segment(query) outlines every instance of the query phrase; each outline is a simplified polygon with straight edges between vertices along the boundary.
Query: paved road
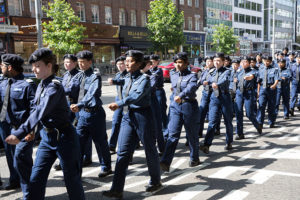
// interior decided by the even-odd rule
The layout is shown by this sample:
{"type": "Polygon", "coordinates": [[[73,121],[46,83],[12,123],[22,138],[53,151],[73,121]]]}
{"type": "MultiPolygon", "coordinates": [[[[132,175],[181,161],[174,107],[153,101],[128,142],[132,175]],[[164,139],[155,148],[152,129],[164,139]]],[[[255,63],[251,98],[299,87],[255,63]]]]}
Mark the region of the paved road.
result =
{"type": "MultiPolygon", "coordinates": [[[[245,127],[246,139],[242,141],[234,141],[234,150],[230,152],[224,151],[225,139],[224,135],[225,129],[223,123],[221,126],[221,136],[216,137],[208,157],[200,152],[201,165],[193,168],[188,168],[189,154],[188,148],[184,146],[185,140],[185,132],[183,130],[180,142],[178,145],[175,158],[172,164],[170,173],[166,173],[162,174],[163,189],[155,194],[149,196],[145,191],[144,187],[147,183],[149,179],[145,162],[145,155],[142,149],[136,151],[134,155],[134,164],[129,167],[124,194],[124,198],[129,200],[136,199],[162,200],[164,199],[179,200],[220,199],[224,200],[255,199],[285,200],[292,199],[300,199],[300,148],[299,144],[300,138],[300,112],[296,112],[296,116],[292,119],[287,121],[282,121],[282,109],[279,118],[275,128],[271,129],[267,128],[263,129],[264,135],[259,137],[250,123],[245,117],[246,124],[245,127]]],[[[102,199],[101,191],[109,189],[111,185],[112,176],[101,179],[97,177],[100,169],[98,165],[97,155],[95,150],[93,150],[93,165],[83,170],[83,183],[86,194],[86,199],[102,199]]],[[[62,173],[52,170],[49,176],[48,185],[46,192],[46,199],[68,199],[64,185],[62,173]]],[[[107,104],[113,101],[115,94],[115,88],[112,86],[103,86],[103,101],[107,116],[107,122],[108,134],[110,134],[111,128],[111,124],[112,112],[108,110],[107,104]]],[[[0,200],[11,200],[22,196],[21,191],[8,191],[0,190],[0,200]]],[[[3,182],[7,182],[8,170],[6,165],[5,156],[0,157],[0,170],[3,182]]],[[[113,169],[117,155],[112,155],[113,169]]],[[[168,97],[170,84],[165,85],[168,97]]],[[[198,96],[200,99],[200,90],[198,96]]]]}

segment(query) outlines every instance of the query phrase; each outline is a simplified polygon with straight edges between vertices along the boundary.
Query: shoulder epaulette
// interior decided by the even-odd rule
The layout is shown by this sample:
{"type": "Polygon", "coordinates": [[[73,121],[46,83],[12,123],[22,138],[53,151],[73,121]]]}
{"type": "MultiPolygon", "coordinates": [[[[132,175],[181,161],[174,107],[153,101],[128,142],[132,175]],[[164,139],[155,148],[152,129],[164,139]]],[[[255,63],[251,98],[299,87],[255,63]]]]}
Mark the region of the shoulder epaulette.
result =
{"type": "Polygon", "coordinates": [[[61,85],[61,82],[60,81],[56,79],[52,79],[52,82],[58,85],[61,85]]]}
{"type": "Polygon", "coordinates": [[[31,79],[26,79],[26,83],[27,82],[31,84],[33,84],[35,82],[31,79]]]}
{"type": "Polygon", "coordinates": [[[150,76],[148,74],[144,73],[143,75],[148,78],[150,78],[150,76]]]}
{"type": "Polygon", "coordinates": [[[101,76],[100,70],[97,68],[95,68],[93,72],[96,76],[101,76]]]}
{"type": "Polygon", "coordinates": [[[209,70],[209,73],[211,73],[215,71],[215,68],[213,68],[209,70]]]}

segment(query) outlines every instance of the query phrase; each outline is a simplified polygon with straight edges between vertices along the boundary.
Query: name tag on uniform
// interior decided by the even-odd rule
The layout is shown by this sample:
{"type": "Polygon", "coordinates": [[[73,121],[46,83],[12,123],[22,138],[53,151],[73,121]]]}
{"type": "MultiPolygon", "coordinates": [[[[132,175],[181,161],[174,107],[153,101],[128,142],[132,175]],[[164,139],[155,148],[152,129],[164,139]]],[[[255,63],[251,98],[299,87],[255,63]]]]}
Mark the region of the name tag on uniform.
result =
{"type": "Polygon", "coordinates": [[[14,88],[13,91],[19,91],[17,92],[24,90],[21,88],[14,88]]]}

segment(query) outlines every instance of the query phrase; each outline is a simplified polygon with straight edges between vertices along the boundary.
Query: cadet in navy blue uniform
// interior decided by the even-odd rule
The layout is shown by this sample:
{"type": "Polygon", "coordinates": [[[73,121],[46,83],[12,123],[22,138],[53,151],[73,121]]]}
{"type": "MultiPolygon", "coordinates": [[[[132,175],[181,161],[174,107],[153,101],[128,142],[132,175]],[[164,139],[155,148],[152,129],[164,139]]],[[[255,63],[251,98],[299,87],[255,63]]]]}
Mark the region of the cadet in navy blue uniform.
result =
{"type": "MultiPolygon", "coordinates": [[[[111,84],[109,85],[115,84],[116,86],[117,92],[117,96],[115,97],[115,101],[119,101],[122,97],[122,92],[124,83],[124,79],[127,73],[125,65],[125,61],[126,57],[125,56],[121,56],[117,58],[115,62],[117,67],[119,71],[112,80],[111,78],[107,81],[111,84]]],[[[112,126],[111,135],[109,140],[109,144],[110,152],[112,153],[116,153],[116,149],[118,137],[119,135],[120,127],[122,119],[123,107],[119,107],[116,111],[115,109],[112,120],[112,126]]]]}
{"type": "MultiPolygon", "coordinates": [[[[209,81],[212,75],[215,70],[215,68],[213,64],[213,58],[214,57],[210,56],[204,59],[206,63],[206,68],[201,75],[198,81],[198,87],[200,87],[200,85],[203,85],[203,87],[200,105],[199,108],[200,121],[199,132],[199,136],[202,137],[203,135],[203,131],[204,127],[205,119],[207,115],[209,110],[209,105],[210,99],[212,92],[212,88],[210,83],[209,85],[209,81]]],[[[220,123],[218,123],[216,130],[216,132],[220,132],[220,123]]]]}
{"type": "MultiPolygon", "coordinates": [[[[236,80],[238,73],[240,70],[240,59],[234,59],[232,62],[232,68],[229,70],[231,70],[230,81],[229,89],[233,105],[234,105],[235,100],[236,96],[237,86],[237,82],[233,81],[236,80]]],[[[234,110],[234,116],[236,114],[234,110]]],[[[234,107],[232,108],[234,109],[234,107]]]]}
{"type": "Polygon", "coordinates": [[[112,173],[111,166],[111,157],[107,140],[106,125],[106,120],[105,122],[106,115],[104,110],[102,106],[101,95],[101,78],[100,74],[93,74],[92,64],[93,54],[89,51],[85,50],[77,53],[78,64],[82,72],[78,73],[72,80],[71,86],[72,90],[77,90],[78,94],[78,102],[70,105],[71,111],[76,113],[79,112],[79,116],[78,123],[76,127],[76,131],[80,138],[80,145],[82,154],[85,150],[89,137],[94,141],[98,156],[101,167],[101,172],[97,175],[100,177],[104,177],[112,173]]]}
{"type": "Polygon", "coordinates": [[[12,130],[11,135],[6,138],[6,141],[11,144],[18,144],[28,133],[32,132],[39,123],[42,125],[41,135],[42,139],[38,148],[30,179],[29,191],[29,195],[28,199],[35,200],[40,200],[44,199],[47,180],[52,165],[58,157],[62,166],[66,188],[70,199],[85,199],[80,177],[80,160],[79,141],[74,128],[69,119],[69,110],[67,101],[65,95],[64,89],[59,81],[55,79],[54,75],[57,71],[58,67],[55,63],[56,59],[51,50],[43,48],[37,50],[30,56],[29,61],[32,65],[32,70],[35,74],[37,78],[42,80],[38,87],[34,100],[33,99],[34,106],[27,120],[16,129],[12,130]]]}
{"type": "Polygon", "coordinates": [[[198,136],[199,130],[199,114],[198,103],[196,99],[197,81],[197,74],[191,72],[188,68],[188,57],[186,52],[181,52],[174,56],[174,62],[176,66],[177,71],[170,74],[171,79],[172,95],[174,97],[170,104],[170,119],[168,127],[168,138],[166,142],[166,147],[161,159],[160,165],[163,171],[169,171],[170,166],[173,159],[178,142],[180,137],[182,126],[184,125],[188,139],[189,143],[190,151],[190,159],[189,166],[192,167],[196,166],[200,164],[199,155],[199,140],[198,136]]]}
{"type": "Polygon", "coordinates": [[[150,57],[150,59],[152,63],[151,67],[150,72],[155,75],[155,78],[157,82],[156,87],[156,96],[158,100],[160,108],[159,106],[159,108],[161,113],[162,125],[163,132],[167,131],[168,125],[167,107],[167,103],[166,94],[164,88],[164,84],[163,73],[162,69],[158,67],[160,61],[160,57],[158,55],[154,54],[153,53],[150,57]]]}
{"type": "Polygon", "coordinates": [[[230,57],[231,56],[225,56],[224,67],[228,68],[226,69],[231,69],[231,68],[232,62],[231,64],[232,61],[230,57]]]}
{"type": "MultiPolygon", "coordinates": [[[[253,101],[253,106],[255,117],[257,113],[257,101],[258,97],[257,92],[257,88],[258,84],[257,80],[259,75],[259,68],[256,61],[255,57],[250,57],[250,66],[253,71],[255,76],[255,80],[254,91],[255,93],[253,101]]],[[[263,67],[262,65],[259,66],[263,67]]]]}
{"type": "Polygon", "coordinates": [[[230,77],[231,70],[224,67],[224,53],[216,53],[214,60],[214,65],[216,69],[210,81],[212,83],[213,93],[210,98],[209,111],[209,123],[206,136],[205,135],[204,145],[201,145],[200,150],[207,154],[209,153],[209,148],[212,144],[216,127],[220,120],[221,115],[219,114],[221,109],[223,115],[226,128],[226,143],[225,150],[232,150],[233,132],[232,120],[233,114],[233,107],[229,91],[230,77]]]}
{"type": "Polygon", "coordinates": [[[248,118],[252,123],[257,130],[259,134],[262,134],[262,129],[259,125],[256,119],[253,107],[253,102],[256,94],[254,90],[257,81],[256,80],[256,72],[253,71],[250,66],[250,57],[244,57],[242,58],[241,63],[242,68],[238,73],[237,77],[234,81],[237,85],[235,106],[236,118],[237,125],[236,129],[236,133],[237,135],[235,139],[240,140],[245,138],[243,131],[243,107],[245,106],[246,115],[248,118]]]}
{"type": "Polygon", "coordinates": [[[296,55],[295,52],[290,52],[288,55],[288,60],[286,60],[286,68],[288,69],[292,68],[290,67],[296,63],[295,56],[296,55]]]}
{"type": "Polygon", "coordinates": [[[296,63],[290,67],[292,77],[291,92],[290,108],[290,112],[291,116],[294,116],[294,107],[300,107],[300,102],[298,99],[298,93],[299,95],[300,89],[300,84],[299,80],[300,72],[300,54],[299,52],[296,56],[296,63]],[[297,101],[297,104],[296,103],[297,101]]]}
{"type": "Polygon", "coordinates": [[[290,90],[290,85],[291,75],[290,68],[289,70],[286,66],[286,60],[284,59],[280,59],[278,62],[280,68],[279,71],[279,81],[277,85],[276,104],[276,111],[275,109],[276,116],[278,115],[280,102],[281,96],[283,100],[284,114],[284,119],[289,119],[289,108],[290,90]]]}
{"type": "Polygon", "coordinates": [[[275,115],[276,99],[276,88],[279,78],[279,72],[278,74],[279,69],[274,66],[274,63],[272,66],[272,56],[266,56],[265,58],[264,67],[259,70],[258,84],[258,88],[257,90],[259,97],[259,106],[257,114],[257,120],[260,125],[261,129],[263,127],[265,112],[266,105],[268,104],[268,121],[270,128],[274,128],[275,126],[276,114],[275,115]]]}
{"type": "MultiPolygon", "coordinates": [[[[24,122],[25,122],[29,115],[33,98],[34,100],[36,86],[31,79],[24,80],[23,69],[22,65],[24,62],[22,58],[14,54],[4,54],[2,57],[2,64],[1,69],[4,76],[8,78],[2,81],[0,87],[2,109],[0,115],[1,127],[1,131],[4,137],[2,137],[3,141],[10,134],[12,129],[16,129],[24,122]]],[[[19,176],[24,198],[24,199],[28,199],[28,190],[31,171],[33,163],[32,156],[33,136],[29,142],[22,140],[17,146],[13,146],[11,151],[6,150],[8,165],[11,172],[10,180],[9,184],[4,189],[14,189],[20,187],[18,175],[15,175],[17,180],[13,180],[13,174],[17,172],[19,176]]],[[[6,143],[5,143],[5,147],[12,146],[6,143]]]]}
{"type": "Polygon", "coordinates": [[[122,119],[118,142],[118,149],[117,154],[118,154],[112,186],[110,190],[103,192],[103,196],[122,199],[127,170],[130,158],[134,151],[137,141],[140,140],[143,144],[145,151],[146,159],[149,173],[151,178],[149,184],[146,188],[147,193],[148,192],[156,191],[162,187],[160,180],[160,172],[158,152],[155,146],[155,137],[151,123],[153,121],[153,117],[150,106],[151,100],[151,89],[149,77],[148,75],[144,74],[139,70],[145,67],[143,60],[143,53],[135,50],[126,51],[126,69],[128,73],[125,79],[125,83],[123,88],[122,99],[114,103],[109,104],[109,108],[114,111],[123,105],[123,117],[122,119]]]}
{"type": "Polygon", "coordinates": [[[262,57],[262,53],[258,53],[255,58],[256,58],[256,65],[259,69],[263,64],[263,63],[262,59],[263,61],[262,57]]]}

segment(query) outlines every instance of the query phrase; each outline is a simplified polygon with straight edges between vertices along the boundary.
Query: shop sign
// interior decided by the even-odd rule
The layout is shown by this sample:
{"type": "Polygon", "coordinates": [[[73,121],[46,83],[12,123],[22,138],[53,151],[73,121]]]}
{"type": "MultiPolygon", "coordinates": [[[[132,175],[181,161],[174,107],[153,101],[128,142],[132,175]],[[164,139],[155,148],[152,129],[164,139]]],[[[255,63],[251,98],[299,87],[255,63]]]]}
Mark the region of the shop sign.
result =
{"type": "Polygon", "coordinates": [[[18,26],[8,25],[2,25],[4,24],[0,25],[0,32],[9,33],[17,33],[19,30],[18,26]]]}
{"type": "Polygon", "coordinates": [[[124,41],[141,41],[146,42],[144,41],[149,41],[149,37],[148,39],[149,34],[148,29],[143,27],[121,27],[120,32],[120,37],[124,39],[124,41]]]}
{"type": "Polygon", "coordinates": [[[196,33],[184,32],[184,35],[186,39],[186,44],[200,45],[204,45],[205,39],[205,34],[203,33],[196,33]]]}

